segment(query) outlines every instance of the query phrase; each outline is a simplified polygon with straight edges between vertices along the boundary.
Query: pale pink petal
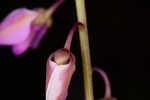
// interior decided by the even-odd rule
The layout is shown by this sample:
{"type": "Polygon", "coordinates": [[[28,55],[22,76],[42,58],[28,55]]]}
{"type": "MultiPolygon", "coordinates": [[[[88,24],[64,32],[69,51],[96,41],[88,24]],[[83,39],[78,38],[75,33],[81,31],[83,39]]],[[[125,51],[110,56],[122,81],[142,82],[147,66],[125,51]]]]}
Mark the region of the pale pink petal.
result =
{"type": "MultiPolygon", "coordinates": [[[[47,65],[46,86],[46,100],[64,100],[66,99],[68,87],[73,73],[74,73],[75,69],[75,60],[74,56],[70,53],[69,62],[69,63],[61,65],[56,64],[53,60],[53,58],[54,54],[51,55],[48,60],[47,65]]],[[[66,50],[69,52],[67,49],[63,49],[66,50]]]]}
{"type": "Polygon", "coordinates": [[[18,56],[24,53],[28,48],[30,44],[30,40],[26,40],[24,41],[12,46],[12,51],[14,55],[18,56]]]}
{"type": "Polygon", "coordinates": [[[32,21],[37,17],[38,13],[35,11],[29,10],[25,8],[20,8],[18,9],[17,9],[12,12],[1,22],[0,27],[0,45],[9,45],[16,44],[25,40],[28,36],[30,34],[32,21]]]}

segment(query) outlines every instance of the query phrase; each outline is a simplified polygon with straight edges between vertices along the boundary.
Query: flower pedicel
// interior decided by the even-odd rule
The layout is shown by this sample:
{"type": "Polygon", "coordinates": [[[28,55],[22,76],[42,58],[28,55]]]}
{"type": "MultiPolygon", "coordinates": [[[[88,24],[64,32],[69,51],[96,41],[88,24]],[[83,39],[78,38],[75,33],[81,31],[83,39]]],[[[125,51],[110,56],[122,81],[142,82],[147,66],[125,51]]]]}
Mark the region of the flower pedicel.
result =
{"type": "Polygon", "coordinates": [[[109,80],[107,74],[101,69],[97,67],[94,67],[93,70],[99,73],[102,77],[104,81],[105,85],[105,94],[104,98],[100,98],[99,100],[117,100],[117,99],[111,96],[111,88],[109,80]]]}

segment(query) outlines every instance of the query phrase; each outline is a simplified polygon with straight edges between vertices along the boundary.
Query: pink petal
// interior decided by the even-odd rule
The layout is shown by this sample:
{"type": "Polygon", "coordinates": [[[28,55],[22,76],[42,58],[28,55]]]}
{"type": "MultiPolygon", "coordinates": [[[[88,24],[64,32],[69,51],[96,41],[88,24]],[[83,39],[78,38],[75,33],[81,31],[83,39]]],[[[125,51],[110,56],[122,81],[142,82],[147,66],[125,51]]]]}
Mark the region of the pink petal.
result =
{"type": "Polygon", "coordinates": [[[14,55],[18,56],[22,54],[28,49],[30,42],[31,41],[27,40],[22,42],[21,42],[18,44],[12,46],[12,51],[14,55]]]}
{"type": "MultiPolygon", "coordinates": [[[[64,100],[66,99],[68,87],[73,73],[75,70],[75,59],[73,55],[73,54],[70,53],[69,62],[68,64],[61,65],[57,65],[53,60],[54,53],[51,55],[50,56],[47,62],[47,68],[46,83],[46,100],[64,100]]],[[[65,50],[68,52],[70,52],[66,49],[62,49],[65,50]]]]}
{"type": "Polygon", "coordinates": [[[0,45],[10,45],[19,43],[25,40],[29,35],[31,30],[30,31],[32,21],[37,17],[38,13],[36,11],[32,11],[25,8],[21,8],[17,9],[10,13],[3,21],[0,25],[0,45]]]}
{"type": "Polygon", "coordinates": [[[37,48],[40,42],[40,41],[45,34],[47,29],[47,24],[42,24],[44,25],[32,26],[31,29],[30,33],[26,40],[23,41],[19,43],[12,46],[12,50],[13,54],[15,54],[17,56],[23,54],[29,47],[36,48],[37,48]]]}
{"type": "Polygon", "coordinates": [[[37,49],[39,46],[40,42],[42,39],[46,34],[48,27],[47,23],[42,25],[40,25],[39,27],[35,27],[39,29],[36,29],[36,33],[38,34],[35,34],[35,35],[30,46],[32,49],[37,49]]]}

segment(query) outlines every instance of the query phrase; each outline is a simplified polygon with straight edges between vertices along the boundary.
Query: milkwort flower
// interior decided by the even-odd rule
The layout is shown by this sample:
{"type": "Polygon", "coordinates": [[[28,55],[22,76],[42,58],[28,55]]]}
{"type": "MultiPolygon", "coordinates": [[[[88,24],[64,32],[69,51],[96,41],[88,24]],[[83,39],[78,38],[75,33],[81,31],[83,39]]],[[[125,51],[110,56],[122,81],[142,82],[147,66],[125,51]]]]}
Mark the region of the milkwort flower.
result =
{"type": "Polygon", "coordinates": [[[100,98],[99,100],[117,100],[117,99],[111,96],[111,88],[109,80],[107,75],[103,70],[98,67],[93,67],[93,70],[99,73],[102,77],[104,81],[105,85],[105,94],[104,98],[100,98]]]}
{"type": "Polygon", "coordinates": [[[73,34],[77,27],[78,26],[83,24],[80,23],[76,23],[72,28],[70,31],[64,47],[64,48],[59,49],[50,55],[47,62],[47,66],[46,79],[46,100],[64,100],[66,99],[68,87],[72,76],[75,70],[75,56],[70,52],[70,48],[73,34]]]}
{"type": "Polygon", "coordinates": [[[36,49],[39,45],[40,41],[45,34],[48,28],[50,28],[52,24],[52,15],[56,9],[63,1],[64,0],[57,0],[50,8],[46,10],[42,8],[30,10],[26,8],[20,8],[13,11],[0,23],[0,45],[7,46],[12,46],[12,51],[14,55],[20,55],[24,53],[28,48],[31,48],[36,49]]]}

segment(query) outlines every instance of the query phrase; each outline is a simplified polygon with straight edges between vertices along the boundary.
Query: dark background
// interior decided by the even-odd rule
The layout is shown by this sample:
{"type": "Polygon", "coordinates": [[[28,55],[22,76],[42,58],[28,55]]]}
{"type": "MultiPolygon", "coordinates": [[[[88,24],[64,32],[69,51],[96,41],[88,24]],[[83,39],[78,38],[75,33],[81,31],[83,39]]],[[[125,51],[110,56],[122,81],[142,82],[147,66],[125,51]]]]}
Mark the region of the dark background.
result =
{"type": "MultiPolygon", "coordinates": [[[[89,39],[91,54],[92,65],[101,67],[108,75],[110,79],[112,87],[112,95],[120,100],[149,100],[150,81],[149,77],[150,73],[149,69],[150,63],[150,39],[149,35],[150,31],[149,26],[150,28],[150,8],[149,3],[144,0],[86,0],[86,4],[88,25],[89,35],[89,39]]],[[[61,5],[54,15],[54,20],[53,27],[49,30],[47,34],[41,42],[41,44],[38,50],[32,50],[30,48],[27,52],[20,56],[14,56],[11,52],[11,47],[0,47],[0,86],[1,98],[8,99],[20,100],[24,99],[29,100],[44,100],[45,96],[44,92],[45,84],[45,76],[46,62],[49,55],[56,50],[63,47],[66,38],[69,31],[73,24],[77,21],[76,16],[74,0],[65,0],[65,3],[61,5]]],[[[76,71],[72,79],[69,90],[67,100],[84,100],[84,95],[82,73],[82,69],[80,52],[79,37],[77,31],[73,38],[72,46],[71,51],[75,54],[76,58],[76,71]]],[[[0,21],[9,13],[16,8],[25,7],[32,9],[33,8],[43,7],[48,8],[55,0],[2,0],[0,4],[0,21]]],[[[104,84],[102,79],[97,73],[93,73],[94,91],[95,100],[104,95],[104,84]]]]}

